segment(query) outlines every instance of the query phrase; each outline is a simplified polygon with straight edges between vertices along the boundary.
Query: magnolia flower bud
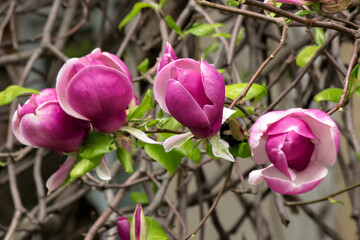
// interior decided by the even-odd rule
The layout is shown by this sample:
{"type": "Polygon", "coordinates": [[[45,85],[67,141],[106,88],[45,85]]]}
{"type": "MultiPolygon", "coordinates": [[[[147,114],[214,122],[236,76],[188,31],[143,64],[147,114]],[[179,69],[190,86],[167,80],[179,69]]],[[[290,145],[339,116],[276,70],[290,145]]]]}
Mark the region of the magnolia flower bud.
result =
{"type": "Polygon", "coordinates": [[[126,109],[133,97],[132,78],[129,71],[124,63],[114,55],[106,52],[103,52],[99,49],[94,49],[92,53],[80,58],[72,58],[65,63],[59,72],[57,78],[56,89],[60,104],[66,113],[74,117],[91,122],[95,131],[107,133],[115,132],[123,125],[126,120],[126,109]]]}
{"type": "Polygon", "coordinates": [[[225,97],[225,88],[223,78],[217,70],[203,60],[200,62],[188,58],[185,58],[172,61],[161,68],[156,77],[154,85],[154,95],[161,108],[166,112],[172,115],[175,119],[188,128],[197,138],[208,138],[215,135],[219,131],[222,120],[222,115],[225,97]]]}
{"type": "Polygon", "coordinates": [[[54,89],[44,89],[38,95],[34,94],[31,97],[22,107],[19,105],[17,110],[14,114],[12,121],[12,125],[14,134],[21,143],[35,147],[52,149],[60,153],[65,152],[73,152],[78,150],[89,133],[89,126],[88,122],[77,119],[64,112],[60,106],[54,89]]]}

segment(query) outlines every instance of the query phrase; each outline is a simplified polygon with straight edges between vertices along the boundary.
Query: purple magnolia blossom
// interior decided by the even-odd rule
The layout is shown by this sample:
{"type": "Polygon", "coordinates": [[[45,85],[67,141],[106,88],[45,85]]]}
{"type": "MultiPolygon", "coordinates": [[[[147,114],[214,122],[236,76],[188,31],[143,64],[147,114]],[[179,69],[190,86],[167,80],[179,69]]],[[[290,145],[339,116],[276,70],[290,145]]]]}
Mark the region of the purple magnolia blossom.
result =
{"type": "Polygon", "coordinates": [[[300,194],[311,190],[318,185],[323,178],[327,175],[327,168],[323,166],[332,166],[335,162],[340,143],[340,135],[336,124],[329,115],[318,109],[304,109],[297,108],[284,111],[274,111],[263,115],[255,122],[250,131],[249,142],[251,148],[254,161],[258,164],[264,164],[270,162],[269,166],[263,169],[252,171],[249,176],[249,183],[254,184],[260,183],[264,179],[272,190],[281,194],[300,194]]]}
{"type": "Polygon", "coordinates": [[[133,97],[132,78],[130,73],[125,64],[118,58],[114,55],[106,52],[102,52],[97,47],[92,53],[80,58],[72,58],[65,63],[59,72],[57,78],[56,89],[61,107],[71,116],[84,120],[90,121],[93,126],[95,131],[110,133],[116,131],[125,123],[126,117],[126,109],[133,97]]]}
{"type": "Polygon", "coordinates": [[[118,233],[120,240],[130,240],[130,223],[128,219],[128,218],[120,216],[119,216],[117,220],[117,225],[118,233]]]}
{"type": "Polygon", "coordinates": [[[12,121],[12,126],[14,134],[19,141],[24,144],[35,147],[52,149],[60,153],[65,152],[72,152],[77,151],[84,141],[90,130],[88,122],[74,118],[63,111],[58,101],[55,89],[44,89],[38,94],[40,95],[33,94],[27,102],[22,107],[19,105],[17,110],[14,114],[12,121]]]}
{"type": "MultiPolygon", "coordinates": [[[[185,126],[198,138],[208,138],[215,135],[219,131],[222,120],[223,107],[225,98],[225,88],[223,78],[217,70],[203,60],[200,62],[189,58],[175,59],[173,51],[168,50],[168,60],[164,60],[170,62],[160,68],[156,77],[154,85],[154,95],[161,108],[166,112],[170,114],[178,121],[185,126]]],[[[162,57],[160,63],[164,62],[162,57]]]]}
{"type": "Polygon", "coordinates": [[[133,240],[146,240],[147,236],[147,227],[145,218],[141,204],[138,204],[135,210],[132,220],[130,231],[130,239],[133,240]]]}

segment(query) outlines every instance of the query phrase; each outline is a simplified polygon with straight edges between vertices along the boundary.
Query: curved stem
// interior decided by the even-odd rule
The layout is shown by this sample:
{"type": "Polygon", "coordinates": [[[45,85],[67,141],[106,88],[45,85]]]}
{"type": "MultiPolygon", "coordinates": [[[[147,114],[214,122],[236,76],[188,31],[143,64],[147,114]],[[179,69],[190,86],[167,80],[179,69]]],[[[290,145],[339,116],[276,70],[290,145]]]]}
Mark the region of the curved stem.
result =
{"type": "Polygon", "coordinates": [[[335,196],[339,195],[345,192],[349,191],[358,187],[360,187],[360,183],[357,183],[337,192],[331,194],[321,198],[309,201],[286,201],[284,204],[287,206],[297,206],[311,204],[320,202],[329,200],[329,198],[331,198],[335,196]]]}

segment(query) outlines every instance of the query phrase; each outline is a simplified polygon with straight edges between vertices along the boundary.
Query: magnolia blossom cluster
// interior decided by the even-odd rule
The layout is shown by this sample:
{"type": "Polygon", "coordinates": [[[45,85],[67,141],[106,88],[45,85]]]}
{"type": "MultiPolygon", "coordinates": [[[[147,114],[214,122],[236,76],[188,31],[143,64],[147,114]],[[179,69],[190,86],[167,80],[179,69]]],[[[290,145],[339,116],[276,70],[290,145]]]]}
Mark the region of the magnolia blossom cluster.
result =
{"type": "MultiPolygon", "coordinates": [[[[14,134],[21,143],[36,147],[49,148],[61,153],[77,152],[91,130],[107,134],[115,132],[126,123],[126,109],[133,98],[132,77],[126,65],[114,55],[95,48],[93,52],[81,58],[74,58],[67,61],[60,70],[57,77],[56,89],[45,89],[38,95],[33,95],[23,106],[19,106],[13,117],[12,123],[14,134]]],[[[271,189],[282,194],[297,194],[310,191],[327,175],[327,167],[334,164],[339,146],[339,132],[335,123],[326,113],[315,109],[291,109],[286,111],[275,111],[263,115],[255,122],[250,131],[249,142],[254,161],[259,164],[272,163],[265,168],[251,172],[249,176],[250,183],[255,184],[265,180],[271,189]]],[[[178,58],[173,48],[167,43],[163,55],[158,61],[157,74],[154,83],[154,96],[161,109],[171,115],[179,122],[189,129],[195,137],[212,140],[219,131],[222,123],[225,94],[224,80],[218,71],[204,60],[198,61],[188,58],[178,58]]],[[[63,182],[77,159],[72,154],[64,164],[48,181],[49,189],[53,190],[63,182]]],[[[99,165],[99,171],[106,172],[107,166],[105,161],[99,165]]]]}

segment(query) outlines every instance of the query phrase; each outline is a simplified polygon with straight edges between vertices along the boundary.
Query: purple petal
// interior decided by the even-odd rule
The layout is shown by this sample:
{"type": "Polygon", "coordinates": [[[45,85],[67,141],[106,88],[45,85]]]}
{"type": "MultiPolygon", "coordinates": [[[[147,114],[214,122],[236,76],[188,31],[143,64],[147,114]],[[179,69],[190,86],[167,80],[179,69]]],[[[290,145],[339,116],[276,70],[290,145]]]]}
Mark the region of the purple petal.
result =
{"type": "Polygon", "coordinates": [[[74,76],[67,87],[67,98],[69,105],[75,111],[91,121],[93,124],[95,129],[102,132],[109,133],[116,131],[122,126],[126,119],[125,109],[130,102],[133,96],[132,86],[127,77],[119,71],[108,67],[100,66],[90,66],[83,69],[74,76]]]}
{"type": "Polygon", "coordinates": [[[49,177],[46,183],[46,186],[48,190],[48,195],[50,194],[60,186],[65,181],[69,174],[76,159],[76,156],[72,155],[69,155],[66,160],[60,168],[54,173],[49,177]]]}
{"type": "Polygon", "coordinates": [[[130,240],[130,223],[128,219],[124,217],[120,216],[119,216],[117,220],[117,225],[118,233],[120,240],[130,240]]]}
{"type": "Polygon", "coordinates": [[[262,171],[262,175],[265,180],[270,188],[274,191],[281,194],[289,194],[291,195],[304,193],[309,191],[316,187],[327,174],[327,169],[316,163],[310,162],[306,169],[302,171],[296,173],[296,177],[295,181],[292,181],[282,173],[276,168],[271,165],[267,168],[262,171]]]}
{"type": "Polygon", "coordinates": [[[198,72],[200,72],[200,63],[192,59],[187,58],[183,58],[172,62],[168,64],[159,71],[156,77],[154,84],[154,94],[155,98],[159,105],[165,112],[169,113],[169,111],[167,107],[165,102],[165,98],[167,86],[167,82],[171,79],[173,79],[176,68],[192,69],[198,72]]]}
{"type": "Polygon", "coordinates": [[[293,113],[293,117],[294,116],[303,120],[307,123],[314,135],[318,137],[321,142],[315,145],[314,153],[316,161],[327,166],[331,166],[335,163],[340,143],[340,133],[335,123],[331,117],[324,112],[320,110],[316,109],[304,109],[298,113],[293,113]]]}
{"type": "Polygon", "coordinates": [[[118,70],[125,74],[130,82],[132,82],[132,77],[130,72],[125,63],[121,61],[118,57],[112,54],[107,52],[103,52],[99,59],[100,60],[107,64],[108,66],[118,70]]]}
{"type": "Polygon", "coordinates": [[[67,97],[67,88],[71,80],[75,73],[74,70],[74,64],[80,59],[76,58],[72,58],[67,61],[62,67],[59,72],[57,76],[56,83],[56,90],[59,102],[63,110],[68,114],[76,118],[84,120],[90,120],[73,110],[70,106],[67,97]]]}
{"type": "Polygon", "coordinates": [[[22,144],[31,146],[32,144],[26,140],[22,134],[21,135],[20,126],[20,120],[19,115],[20,109],[20,105],[18,105],[18,108],[16,112],[15,110],[12,120],[12,129],[15,136],[22,144]]]}
{"type": "Polygon", "coordinates": [[[178,80],[191,95],[199,105],[202,110],[206,104],[211,105],[213,104],[206,95],[200,73],[192,69],[176,69],[178,73],[178,80]]]}
{"type": "Polygon", "coordinates": [[[159,61],[158,59],[158,64],[157,73],[166,65],[173,61],[174,61],[178,59],[176,55],[174,50],[170,44],[170,43],[167,42],[165,48],[162,58],[159,61]]]}
{"type": "Polygon", "coordinates": [[[267,155],[269,159],[277,169],[288,177],[291,178],[291,176],[289,172],[287,160],[286,156],[282,149],[284,145],[284,143],[286,139],[286,134],[277,134],[279,135],[275,135],[269,136],[266,142],[265,147],[267,155]]]}
{"type": "Polygon", "coordinates": [[[203,138],[205,133],[206,135],[209,130],[210,124],[207,117],[204,112],[200,107],[195,100],[190,94],[183,86],[181,83],[172,79],[168,81],[166,93],[166,104],[171,115],[178,121],[182,124],[189,128],[194,135],[199,138],[203,138]]]}
{"type": "Polygon", "coordinates": [[[310,128],[306,123],[306,122],[298,118],[296,118],[288,116],[283,118],[269,126],[268,130],[267,130],[266,134],[271,135],[282,133],[285,133],[293,131],[302,136],[312,139],[318,139],[312,132],[310,128]]]}
{"type": "Polygon", "coordinates": [[[287,161],[288,166],[298,171],[301,171],[306,168],[311,159],[315,146],[311,141],[311,139],[302,136],[293,131],[286,133],[286,140],[282,149],[282,150],[285,154],[287,161]]]}
{"type": "Polygon", "coordinates": [[[84,126],[84,122],[78,119],[76,119],[66,114],[61,108],[58,102],[53,100],[43,104],[37,109],[35,114],[27,114],[21,119],[19,127],[20,134],[33,146],[52,149],[58,152],[70,152],[77,151],[88,134],[89,128],[84,126]]]}

